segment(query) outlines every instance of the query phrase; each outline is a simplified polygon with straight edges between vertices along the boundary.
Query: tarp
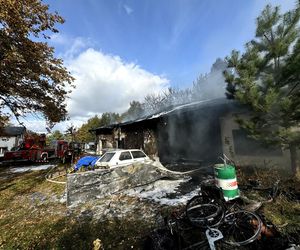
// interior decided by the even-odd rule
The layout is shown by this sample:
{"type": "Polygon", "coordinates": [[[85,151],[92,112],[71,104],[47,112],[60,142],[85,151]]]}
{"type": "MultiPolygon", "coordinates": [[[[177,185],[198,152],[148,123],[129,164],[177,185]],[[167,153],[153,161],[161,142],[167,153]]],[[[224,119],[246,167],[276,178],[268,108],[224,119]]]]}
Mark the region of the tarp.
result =
{"type": "Polygon", "coordinates": [[[90,166],[94,167],[94,166],[96,162],[100,157],[98,156],[85,156],[81,158],[80,158],[76,164],[75,163],[74,170],[76,171],[82,167],[86,167],[90,166]]]}

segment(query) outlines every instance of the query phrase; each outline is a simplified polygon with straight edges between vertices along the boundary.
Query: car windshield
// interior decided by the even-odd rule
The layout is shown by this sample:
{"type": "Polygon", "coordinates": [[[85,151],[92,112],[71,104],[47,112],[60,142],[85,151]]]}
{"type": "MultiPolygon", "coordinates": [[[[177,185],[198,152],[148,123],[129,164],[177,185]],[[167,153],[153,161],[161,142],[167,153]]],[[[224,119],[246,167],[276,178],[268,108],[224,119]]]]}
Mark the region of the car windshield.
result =
{"type": "Polygon", "coordinates": [[[114,152],[108,152],[110,153],[105,153],[101,158],[99,161],[100,162],[109,162],[115,154],[114,152]]]}

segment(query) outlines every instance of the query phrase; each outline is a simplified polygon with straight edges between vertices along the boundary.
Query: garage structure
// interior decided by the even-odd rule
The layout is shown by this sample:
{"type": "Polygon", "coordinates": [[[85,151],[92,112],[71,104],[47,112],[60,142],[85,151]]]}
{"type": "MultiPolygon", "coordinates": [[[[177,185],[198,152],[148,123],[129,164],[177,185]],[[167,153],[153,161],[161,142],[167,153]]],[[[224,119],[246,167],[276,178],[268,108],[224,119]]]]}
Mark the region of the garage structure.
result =
{"type": "Polygon", "coordinates": [[[289,152],[278,148],[267,148],[260,143],[248,137],[246,132],[241,129],[235,121],[237,115],[242,116],[247,115],[247,110],[235,101],[223,98],[210,100],[200,101],[191,103],[170,108],[162,112],[154,114],[135,120],[97,128],[94,131],[97,139],[97,152],[101,153],[104,148],[142,149],[147,154],[152,157],[158,157],[162,163],[166,164],[181,161],[199,161],[204,165],[210,165],[216,163],[219,157],[225,154],[240,165],[255,165],[264,166],[275,165],[283,167],[290,165],[290,159],[289,152]]]}

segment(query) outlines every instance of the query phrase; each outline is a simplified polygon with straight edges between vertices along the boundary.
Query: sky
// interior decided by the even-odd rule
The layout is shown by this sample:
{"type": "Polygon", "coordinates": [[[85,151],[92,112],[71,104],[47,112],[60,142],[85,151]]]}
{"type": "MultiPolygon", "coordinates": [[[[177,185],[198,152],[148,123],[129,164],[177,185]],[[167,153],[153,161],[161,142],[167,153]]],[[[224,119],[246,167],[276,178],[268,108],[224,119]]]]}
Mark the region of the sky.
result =
{"type": "MultiPolygon", "coordinates": [[[[65,65],[74,77],[76,87],[69,96],[67,104],[70,120],[56,125],[54,128],[63,131],[72,124],[78,127],[89,118],[97,114],[100,115],[105,112],[117,112],[121,113],[127,110],[131,100],[142,101],[145,95],[152,93],[158,93],[169,87],[184,88],[191,86],[192,82],[201,74],[209,72],[211,66],[217,58],[224,58],[234,49],[243,50],[245,43],[255,36],[255,20],[266,4],[281,5],[282,12],[292,8],[296,5],[296,0],[162,0],[68,0],[52,1],[48,0],[43,2],[50,5],[50,11],[56,11],[65,19],[65,23],[57,26],[59,33],[51,35],[50,45],[55,48],[55,55],[63,59],[65,65]]],[[[45,121],[28,116],[24,122],[27,127],[37,132],[44,132],[46,127],[45,121]]]]}

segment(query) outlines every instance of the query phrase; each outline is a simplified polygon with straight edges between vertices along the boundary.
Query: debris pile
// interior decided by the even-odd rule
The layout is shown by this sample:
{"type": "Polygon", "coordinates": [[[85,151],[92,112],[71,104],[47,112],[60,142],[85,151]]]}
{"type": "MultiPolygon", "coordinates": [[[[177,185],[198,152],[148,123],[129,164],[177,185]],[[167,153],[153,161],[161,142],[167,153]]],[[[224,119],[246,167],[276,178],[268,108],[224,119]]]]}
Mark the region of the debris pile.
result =
{"type": "Polygon", "coordinates": [[[219,190],[211,186],[202,186],[198,195],[189,200],[184,208],[175,210],[165,218],[164,223],[161,227],[153,231],[147,238],[145,242],[145,249],[213,249],[285,249],[296,244],[296,241],[281,234],[274,224],[267,220],[260,211],[254,212],[243,209],[249,204],[241,198],[226,203],[220,194],[219,190]]]}
{"type": "Polygon", "coordinates": [[[168,170],[156,161],[151,163],[139,163],[120,167],[111,169],[99,169],[92,171],[78,173],[68,174],[67,179],[67,205],[74,205],[92,200],[97,199],[129,189],[141,186],[145,186],[159,180],[164,178],[175,179],[184,179],[187,174],[168,170]]]}

